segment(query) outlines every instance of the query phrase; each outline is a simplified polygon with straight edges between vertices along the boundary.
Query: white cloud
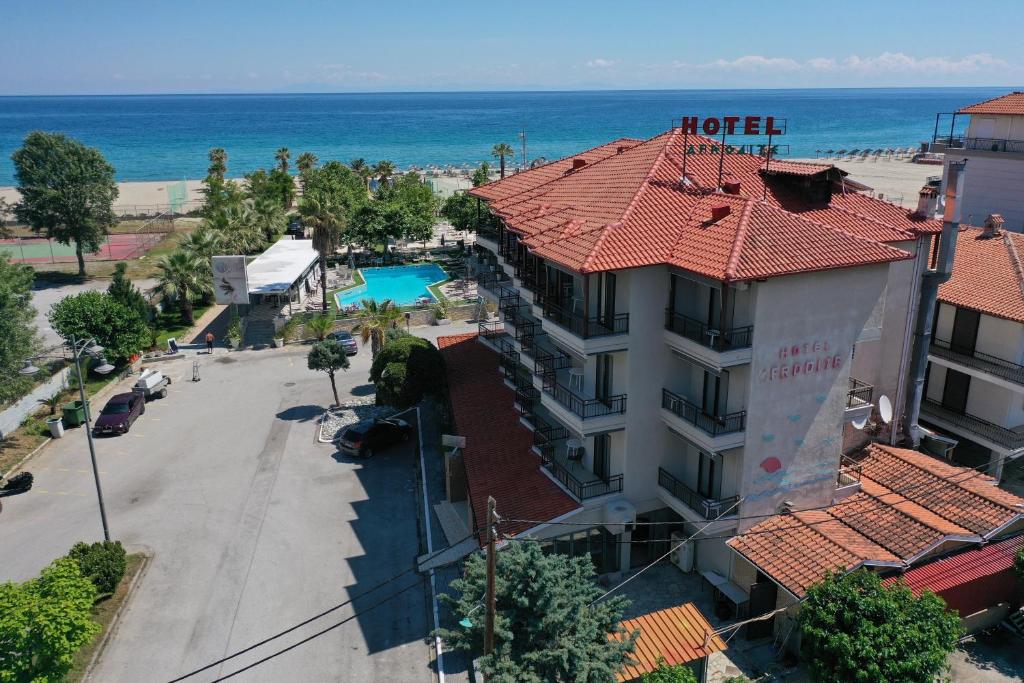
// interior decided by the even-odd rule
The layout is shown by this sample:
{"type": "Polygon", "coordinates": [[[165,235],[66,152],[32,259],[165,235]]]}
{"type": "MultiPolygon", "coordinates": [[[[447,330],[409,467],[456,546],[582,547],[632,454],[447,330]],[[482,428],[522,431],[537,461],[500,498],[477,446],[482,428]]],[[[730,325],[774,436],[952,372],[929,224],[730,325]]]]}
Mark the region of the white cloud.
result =
{"type": "Polygon", "coordinates": [[[885,52],[876,56],[862,57],[858,55],[851,55],[842,59],[818,57],[800,61],[787,57],[771,57],[759,55],[746,55],[730,60],[722,59],[701,63],[691,63],[676,61],[663,65],[650,65],[651,70],[686,70],[708,72],[801,72],[805,73],[852,72],[859,74],[898,74],[925,73],[934,75],[975,73],[1008,66],[1007,62],[988,53],[971,54],[958,59],[940,56],[916,57],[900,52],[885,52]]]}
{"type": "Polygon", "coordinates": [[[586,66],[590,68],[608,68],[614,66],[617,62],[616,60],[612,60],[601,58],[595,58],[586,62],[586,66]]]}

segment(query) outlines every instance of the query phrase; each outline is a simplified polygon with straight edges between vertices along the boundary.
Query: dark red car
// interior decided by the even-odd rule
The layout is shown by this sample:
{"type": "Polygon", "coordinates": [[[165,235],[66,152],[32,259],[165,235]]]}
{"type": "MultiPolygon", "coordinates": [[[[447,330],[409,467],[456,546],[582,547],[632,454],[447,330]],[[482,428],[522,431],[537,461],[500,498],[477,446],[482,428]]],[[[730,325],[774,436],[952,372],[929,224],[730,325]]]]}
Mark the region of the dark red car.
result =
{"type": "Polygon", "coordinates": [[[95,421],[92,433],[96,436],[122,434],[127,433],[136,419],[145,412],[145,399],[141,394],[129,393],[123,393],[111,397],[95,421]]]}

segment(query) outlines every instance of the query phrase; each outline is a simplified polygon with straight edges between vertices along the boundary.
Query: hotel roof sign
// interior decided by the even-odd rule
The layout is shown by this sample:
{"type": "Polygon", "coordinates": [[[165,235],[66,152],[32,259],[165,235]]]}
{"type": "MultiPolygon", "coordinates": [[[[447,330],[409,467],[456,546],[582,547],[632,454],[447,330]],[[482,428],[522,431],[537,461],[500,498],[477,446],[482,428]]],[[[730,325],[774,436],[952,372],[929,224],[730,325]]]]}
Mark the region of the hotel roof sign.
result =
{"type": "Polygon", "coordinates": [[[700,118],[696,116],[686,116],[681,119],[680,127],[685,134],[702,134],[711,136],[720,134],[727,135],[752,135],[767,136],[784,135],[786,131],[786,120],[772,116],[729,116],[700,118]]]}

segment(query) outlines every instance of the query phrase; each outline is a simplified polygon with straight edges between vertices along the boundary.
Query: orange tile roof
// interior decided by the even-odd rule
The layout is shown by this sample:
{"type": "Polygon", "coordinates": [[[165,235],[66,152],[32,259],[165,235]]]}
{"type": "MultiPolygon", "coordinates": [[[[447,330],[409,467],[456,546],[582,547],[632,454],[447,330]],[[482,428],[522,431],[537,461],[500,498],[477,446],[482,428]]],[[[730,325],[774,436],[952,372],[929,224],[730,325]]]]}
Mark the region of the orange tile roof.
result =
{"type": "Polygon", "coordinates": [[[980,543],[1015,522],[1024,522],[1024,500],[997,487],[995,480],[972,469],[953,466],[921,453],[875,443],[867,448],[861,464],[861,492],[824,509],[797,512],[773,516],[728,541],[730,546],[791,593],[799,598],[828,571],[851,570],[861,565],[907,567],[945,542],[980,543]]]}
{"type": "Polygon", "coordinates": [[[985,114],[1008,115],[1024,115],[1024,92],[1018,91],[1014,91],[1008,94],[987,100],[961,109],[956,112],[959,114],[985,114]]]}
{"type": "MultiPolygon", "coordinates": [[[[617,676],[618,681],[632,681],[658,668],[660,658],[670,665],[687,663],[727,649],[726,643],[717,635],[706,636],[715,630],[696,606],[692,602],[660,610],[622,621],[626,635],[639,631],[635,651],[631,656],[631,660],[617,676]]],[[[623,640],[624,633],[609,634],[609,639],[623,640]]]]}
{"type": "Polygon", "coordinates": [[[952,278],[940,286],[938,296],[939,301],[1017,322],[1024,322],[1024,278],[1020,266],[1021,259],[1024,255],[1024,235],[1007,231],[993,237],[984,237],[981,228],[965,227],[958,233],[952,278]]]}
{"type": "MultiPolygon", "coordinates": [[[[478,342],[476,333],[439,337],[438,345],[446,361],[449,394],[455,423],[459,434],[467,439],[462,452],[476,532],[486,528],[487,496],[494,496],[500,515],[511,518],[538,520],[549,520],[579,508],[579,504],[541,471],[541,460],[532,450],[533,434],[522,424],[514,408],[514,393],[500,379],[498,354],[478,342]]],[[[510,523],[502,526],[501,532],[515,535],[535,525],[510,523]]]]}
{"type": "MultiPolygon", "coordinates": [[[[739,195],[714,192],[718,177],[718,154],[687,154],[686,186],[681,182],[684,141],[678,128],[644,141],[622,140],[552,164],[551,171],[523,179],[524,173],[471,190],[471,194],[489,200],[490,207],[535,255],[581,273],[663,264],[676,265],[722,281],[754,279],[821,270],[880,263],[909,258],[909,253],[882,243],[916,240],[918,235],[940,231],[940,222],[920,219],[904,209],[857,193],[835,194],[830,205],[811,205],[772,177],[829,174],[833,182],[842,179],[844,173],[831,165],[773,160],[766,175],[764,157],[746,154],[725,155],[723,182],[739,183],[739,195]],[[730,214],[722,220],[711,222],[711,207],[727,204],[730,214]],[[587,163],[573,167],[575,158],[581,158],[587,163]]],[[[716,141],[690,136],[690,144],[698,140],[709,145],[716,141]]]]}

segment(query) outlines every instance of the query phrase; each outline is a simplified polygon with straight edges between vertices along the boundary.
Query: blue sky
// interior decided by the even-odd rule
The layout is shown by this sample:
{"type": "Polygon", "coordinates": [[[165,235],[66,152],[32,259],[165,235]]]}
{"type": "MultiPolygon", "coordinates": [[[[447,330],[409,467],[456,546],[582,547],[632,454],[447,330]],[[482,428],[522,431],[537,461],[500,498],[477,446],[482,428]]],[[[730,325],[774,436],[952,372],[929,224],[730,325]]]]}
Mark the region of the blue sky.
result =
{"type": "Polygon", "coordinates": [[[773,2],[654,2],[626,0],[478,2],[389,0],[385,2],[153,0],[7,0],[2,11],[4,36],[0,43],[0,94],[385,91],[531,89],[817,87],[1016,85],[1024,82],[1024,43],[1018,34],[1024,18],[1022,1],[866,0],[844,3],[777,0],[773,2]]]}

